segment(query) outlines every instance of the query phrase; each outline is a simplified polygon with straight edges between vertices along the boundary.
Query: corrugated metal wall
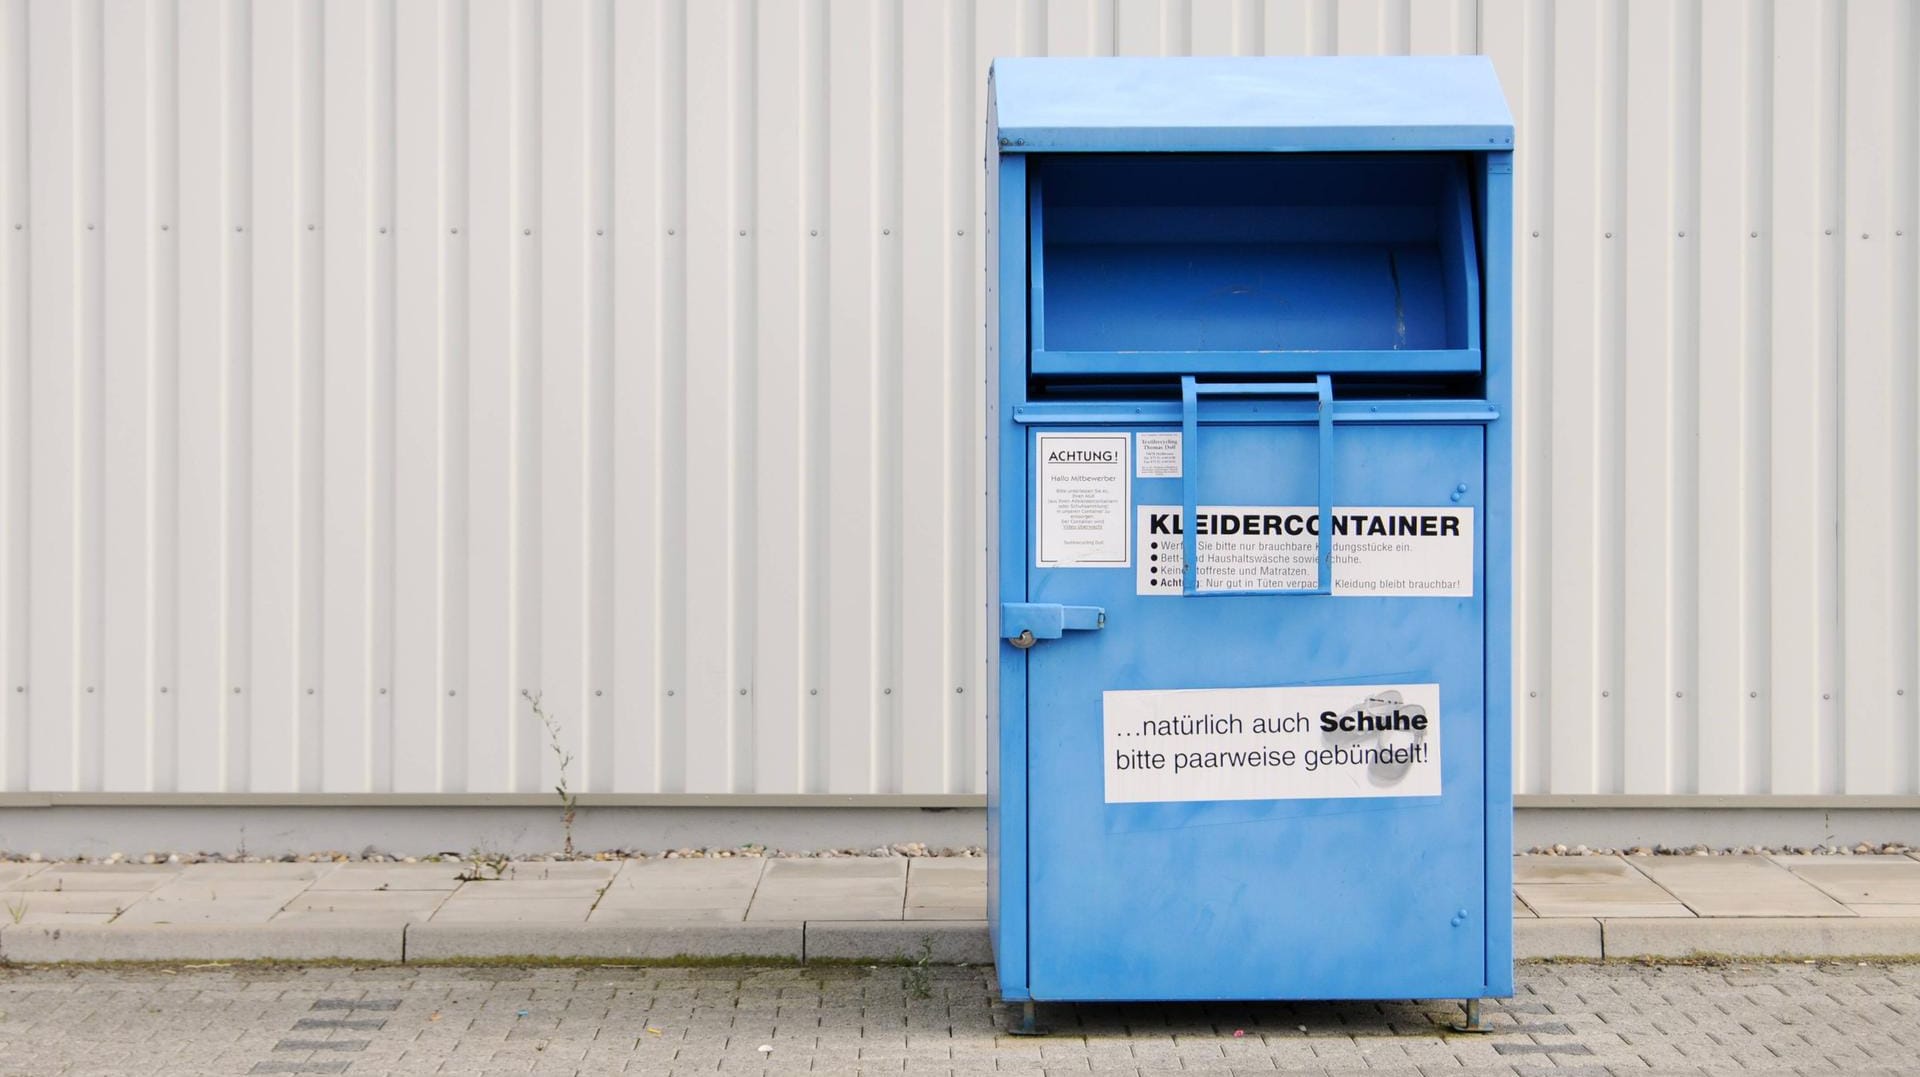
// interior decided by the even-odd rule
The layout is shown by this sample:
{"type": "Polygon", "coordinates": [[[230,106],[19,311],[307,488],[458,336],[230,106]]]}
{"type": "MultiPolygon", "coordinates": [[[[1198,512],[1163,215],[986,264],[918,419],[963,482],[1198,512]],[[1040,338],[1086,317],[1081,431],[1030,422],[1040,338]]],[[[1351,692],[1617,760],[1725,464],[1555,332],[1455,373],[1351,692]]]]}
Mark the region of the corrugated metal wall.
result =
{"type": "Polygon", "coordinates": [[[995,54],[1473,52],[1494,55],[1519,118],[1522,523],[1517,654],[1521,792],[1920,792],[1919,478],[1920,18],[1910,2],[980,0],[938,3],[46,2],[3,0],[0,19],[0,788],[7,790],[534,791],[551,785],[556,765],[516,692],[541,689],[576,755],[574,787],[619,792],[968,792],[981,788],[977,627],[981,89],[995,54]]]}

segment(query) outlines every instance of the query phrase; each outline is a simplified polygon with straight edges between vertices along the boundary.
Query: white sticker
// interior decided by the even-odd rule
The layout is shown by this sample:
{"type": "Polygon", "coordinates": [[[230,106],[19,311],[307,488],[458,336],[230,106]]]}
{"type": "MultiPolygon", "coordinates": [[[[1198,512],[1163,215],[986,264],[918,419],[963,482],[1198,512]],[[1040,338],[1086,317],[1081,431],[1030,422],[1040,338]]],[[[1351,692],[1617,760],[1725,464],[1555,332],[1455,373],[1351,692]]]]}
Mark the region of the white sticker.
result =
{"type": "Polygon", "coordinates": [[[1406,684],[1188,690],[1108,691],[1104,693],[1105,802],[1112,803],[1281,799],[1438,796],[1442,793],[1439,685],[1406,684]]]}
{"type": "Polygon", "coordinates": [[[1178,432],[1139,432],[1137,436],[1137,447],[1136,478],[1178,478],[1182,476],[1182,434],[1178,432]]]}
{"type": "MultiPolygon", "coordinates": [[[[1471,508],[1403,507],[1334,507],[1333,512],[1333,594],[1345,596],[1464,597],[1473,595],[1474,514],[1471,508]]],[[[1196,515],[1197,590],[1205,591],[1264,590],[1310,590],[1318,586],[1318,508],[1313,506],[1197,506],[1196,515]]],[[[1136,581],[1137,595],[1183,595],[1182,507],[1175,505],[1140,505],[1136,522],[1142,555],[1136,581]]]]}
{"type": "Polygon", "coordinates": [[[1125,567],[1131,563],[1128,519],[1131,491],[1129,464],[1130,434],[1041,434],[1036,435],[1038,504],[1037,509],[1037,564],[1042,567],[1125,567]]]}

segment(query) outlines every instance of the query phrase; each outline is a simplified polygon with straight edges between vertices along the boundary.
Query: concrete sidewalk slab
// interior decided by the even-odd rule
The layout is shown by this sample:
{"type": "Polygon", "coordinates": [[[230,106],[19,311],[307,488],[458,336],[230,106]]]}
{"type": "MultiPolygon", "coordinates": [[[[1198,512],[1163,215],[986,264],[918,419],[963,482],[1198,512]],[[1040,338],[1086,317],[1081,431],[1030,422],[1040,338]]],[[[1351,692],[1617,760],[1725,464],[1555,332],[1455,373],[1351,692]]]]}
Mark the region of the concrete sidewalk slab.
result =
{"type": "Polygon", "coordinates": [[[441,923],[436,920],[406,928],[405,954],[408,961],[423,961],[526,957],[550,959],[594,958],[615,959],[728,958],[759,958],[799,960],[804,954],[804,925],[800,923],[762,923],[716,926],[684,923],[658,927],[640,925],[474,924],[441,923]]]}
{"type": "Polygon", "coordinates": [[[91,864],[59,864],[31,874],[0,887],[3,891],[60,891],[99,890],[122,891],[152,890],[179,877],[183,869],[177,866],[165,865],[91,864]]]}
{"type": "Polygon", "coordinates": [[[748,911],[748,920],[903,920],[908,872],[908,860],[888,858],[814,860],[771,860],[767,865],[748,911]]]}
{"type": "Polygon", "coordinates": [[[268,923],[286,904],[296,894],[261,898],[233,898],[221,900],[202,900],[192,899],[168,900],[149,897],[133,905],[112,922],[117,925],[256,924],[268,923]]]}
{"type": "Polygon", "coordinates": [[[35,891],[0,894],[0,909],[6,916],[0,923],[15,921],[25,923],[108,922],[148,895],[146,891],[77,890],[73,891],[35,891]]]}
{"type": "Polygon", "coordinates": [[[1833,898],[1850,906],[1896,904],[1920,904],[1920,862],[1901,856],[1884,856],[1826,857],[1772,857],[1794,874],[1833,898]]]}
{"type": "Polygon", "coordinates": [[[448,892],[436,890],[316,890],[308,891],[293,899],[273,918],[271,922],[362,922],[386,925],[426,921],[447,900],[448,892]]]}
{"type": "Polygon", "coordinates": [[[1587,918],[1610,915],[1649,917],[1691,917],[1695,913],[1622,858],[1617,856],[1562,857],[1532,855],[1515,858],[1515,893],[1537,916],[1552,918],[1587,918]]]}
{"type": "Polygon", "coordinates": [[[208,925],[204,924],[39,926],[0,924],[0,960],[18,963],[152,961],[359,960],[397,962],[403,958],[403,928],[353,924],[331,925],[291,924],[208,925]]]}
{"type": "Polygon", "coordinates": [[[1652,857],[1637,866],[1651,879],[1702,917],[1849,917],[1851,910],[1766,856],[1709,856],[1705,857],[1652,857]]]}
{"type": "Polygon", "coordinates": [[[44,869],[47,865],[40,863],[0,863],[0,891],[4,891],[16,883],[44,869]]]}
{"type": "MultiPolygon", "coordinates": [[[[382,959],[404,935],[408,953],[449,960],[497,957],[814,957],[873,961],[916,957],[923,939],[933,940],[937,961],[983,960],[987,865],[978,859],[868,857],[776,859],[743,858],[515,863],[496,881],[460,882],[467,865],[369,863],[152,865],[106,864],[0,865],[0,927],[17,953],[50,960],[382,959]]],[[[1710,857],[1516,857],[1515,949],[1520,958],[1681,957],[1697,951],[1755,956],[1903,956],[1920,951],[1919,861],[1904,856],[1710,857]]]]}
{"type": "Polygon", "coordinates": [[[489,923],[510,924],[542,924],[584,923],[593,908],[593,896],[533,897],[522,898],[502,897],[483,899],[465,898],[464,890],[448,898],[436,911],[430,922],[457,924],[489,923]]]}
{"type": "Polygon", "coordinates": [[[591,924],[642,924],[665,925],[677,923],[740,923],[746,921],[746,906],[661,908],[640,905],[610,906],[604,905],[595,908],[587,920],[591,924]]]}
{"type": "Polygon", "coordinates": [[[318,891],[454,891],[462,885],[458,877],[468,869],[466,865],[443,863],[400,864],[355,862],[341,865],[318,879],[310,889],[318,891]]]}
{"type": "Polygon", "coordinates": [[[917,859],[909,861],[904,913],[906,920],[983,920],[987,917],[985,861],[960,861],[944,863],[938,861],[917,859]]]}

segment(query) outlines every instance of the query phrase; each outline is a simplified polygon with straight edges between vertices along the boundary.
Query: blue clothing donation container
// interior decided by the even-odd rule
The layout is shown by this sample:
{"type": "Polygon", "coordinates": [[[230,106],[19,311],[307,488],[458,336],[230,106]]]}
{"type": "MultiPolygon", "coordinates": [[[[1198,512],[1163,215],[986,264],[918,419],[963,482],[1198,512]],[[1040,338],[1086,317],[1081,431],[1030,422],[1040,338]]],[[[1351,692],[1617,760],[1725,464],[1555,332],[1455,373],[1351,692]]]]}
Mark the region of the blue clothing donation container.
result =
{"type": "Polygon", "coordinates": [[[989,913],[1002,997],[1017,1003],[1052,1000],[1451,998],[1476,1002],[1512,994],[1510,701],[1512,122],[1491,65],[1482,58],[999,59],[992,67],[987,151],[990,603],[989,913]]]}

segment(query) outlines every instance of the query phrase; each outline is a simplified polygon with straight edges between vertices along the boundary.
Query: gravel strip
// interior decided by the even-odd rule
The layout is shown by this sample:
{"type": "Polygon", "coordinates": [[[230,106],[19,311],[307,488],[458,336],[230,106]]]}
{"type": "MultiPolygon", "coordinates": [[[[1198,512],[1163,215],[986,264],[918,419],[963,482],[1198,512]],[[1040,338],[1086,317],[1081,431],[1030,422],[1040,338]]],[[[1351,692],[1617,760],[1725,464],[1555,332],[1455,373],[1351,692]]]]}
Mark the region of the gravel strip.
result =
{"type": "Polygon", "coordinates": [[[136,856],[117,851],[104,856],[49,859],[36,852],[0,851],[0,864],[12,863],[81,864],[189,864],[330,863],[341,862],[388,863],[471,863],[481,859],[490,865],[568,861],[610,861],[674,859],[781,858],[983,858],[986,850],[982,846],[932,847],[917,841],[867,848],[834,848],[815,850],[769,849],[758,845],[712,848],[706,847],[657,850],[611,849],[569,856],[559,853],[511,857],[477,850],[464,854],[454,851],[418,856],[404,856],[387,853],[370,846],[356,853],[335,850],[267,857],[235,852],[149,852],[136,856]]]}

